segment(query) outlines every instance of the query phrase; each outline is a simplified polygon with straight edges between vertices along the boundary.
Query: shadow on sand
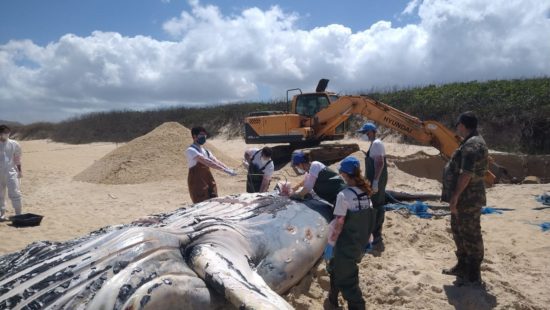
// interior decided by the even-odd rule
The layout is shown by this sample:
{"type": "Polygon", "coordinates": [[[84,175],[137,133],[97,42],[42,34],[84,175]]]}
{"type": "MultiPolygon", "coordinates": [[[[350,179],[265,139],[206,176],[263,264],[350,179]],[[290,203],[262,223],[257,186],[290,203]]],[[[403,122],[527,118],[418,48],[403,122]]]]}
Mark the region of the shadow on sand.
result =
{"type": "Polygon", "coordinates": [[[444,289],[448,299],[449,303],[457,309],[462,310],[470,310],[468,309],[483,310],[494,309],[497,304],[497,298],[486,290],[486,285],[468,285],[460,286],[456,285],[444,285],[444,289]]]}

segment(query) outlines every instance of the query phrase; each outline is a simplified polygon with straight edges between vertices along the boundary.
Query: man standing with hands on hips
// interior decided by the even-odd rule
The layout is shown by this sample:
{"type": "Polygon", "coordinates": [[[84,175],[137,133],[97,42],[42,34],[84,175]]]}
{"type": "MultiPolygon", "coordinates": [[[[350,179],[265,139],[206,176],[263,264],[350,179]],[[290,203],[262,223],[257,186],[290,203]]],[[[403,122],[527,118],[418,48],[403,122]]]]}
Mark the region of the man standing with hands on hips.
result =
{"type": "Polygon", "coordinates": [[[191,131],[193,142],[186,150],[186,155],[188,162],[189,171],[188,176],[188,189],[193,203],[198,203],[218,196],[216,183],[209,168],[213,168],[224,172],[232,176],[236,176],[235,172],[220,161],[209,151],[202,146],[206,143],[207,135],[206,130],[202,127],[194,127],[191,131]]]}
{"type": "Polygon", "coordinates": [[[0,220],[5,220],[5,198],[6,188],[16,215],[20,215],[22,211],[22,204],[21,199],[20,184],[19,180],[22,176],[21,161],[21,147],[16,141],[9,139],[9,137],[11,130],[7,125],[0,125],[0,220]]]}
{"type": "Polygon", "coordinates": [[[488,149],[486,143],[477,130],[478,119],[473,112],[469,111],[461,114],[458,118],[456,124],[456,132],[463,140],[445,167],[443,177],[443,184],[442,201],[449,202],[451,213],[451,228],[456,248],[457,264],[451,268],[442,270],[444,274],[457,276],[457,284],[482,284],[480,268],[484,255],[484,248],[480,224],[481,210],[486,204],[486,196],[484,178],[488,168],[488,149]]]}
{"type": "Polygon", "coordinates": [[[372,191],[371,199],[373,206],[376,210],[376,223],[373,232],[373,245],[381,244],[383,240],[382,235],[382,229],[384,221],[385,211],[384,207],[385,203],[385,190],[388,178],[387,166],[385,149],[384,145],[380,139],[376,137],[377,128],[372,122],[367,122],[356,132],[363,134],[363,139],[371,142],[369,149],[365,154],[365,178],[371,183],[372,191]]]}

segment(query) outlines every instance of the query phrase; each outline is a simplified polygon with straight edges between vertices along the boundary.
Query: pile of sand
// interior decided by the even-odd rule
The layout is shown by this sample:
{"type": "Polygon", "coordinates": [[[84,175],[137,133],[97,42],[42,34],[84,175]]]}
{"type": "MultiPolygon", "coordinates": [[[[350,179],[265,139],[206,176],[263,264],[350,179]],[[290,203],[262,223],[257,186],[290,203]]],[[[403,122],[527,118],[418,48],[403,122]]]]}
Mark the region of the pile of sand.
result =
{"type": "MultiPolygon", "coordinates": [[[[176,122],[166,122],[149,133],[133,140],[109,153],[73,178],[76,180],[91,183],[114,184],[136,184],[171,179],[182,180],[186,178],[188,169],[185,151],[192,141],[190,130],[176,122]]],[[[234,166],[238,164],[236,160],[227,156],[211,144],[206,143],[205,147],[209,150],[221,161],[227,165],[234,166]]]]}

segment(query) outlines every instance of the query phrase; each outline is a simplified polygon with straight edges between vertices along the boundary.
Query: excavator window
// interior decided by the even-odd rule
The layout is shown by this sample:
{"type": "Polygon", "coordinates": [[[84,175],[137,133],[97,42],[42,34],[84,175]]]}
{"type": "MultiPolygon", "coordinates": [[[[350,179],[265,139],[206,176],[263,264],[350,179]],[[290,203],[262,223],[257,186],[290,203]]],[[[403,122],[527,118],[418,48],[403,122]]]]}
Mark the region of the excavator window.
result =
{"type": "Polygon", "coordinates": [[[312,117],[318,112],[326,107],[330,104],[329,98],[323,94],[307,94],[298,96],[296,106],[296,113],[302,115],[312,117]]]}

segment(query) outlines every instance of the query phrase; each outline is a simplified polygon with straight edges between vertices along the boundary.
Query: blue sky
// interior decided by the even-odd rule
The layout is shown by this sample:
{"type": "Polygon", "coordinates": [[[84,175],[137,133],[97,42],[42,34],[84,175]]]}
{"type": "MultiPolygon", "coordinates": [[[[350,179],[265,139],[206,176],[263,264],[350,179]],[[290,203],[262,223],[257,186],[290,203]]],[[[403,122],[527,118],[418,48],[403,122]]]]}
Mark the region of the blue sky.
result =
{"type": "Polygon", "coordinates": [[[312,91],[319,78],[330,78],[329,90],[346,93],[369,90],[464,81],[548,76],[550,72],[550,2],[543,0],[513,0],[305,1],[184,1],[164,0],[122,1],[90,0],[72,1],[0,0],[0,119],[23,122],[58,121],[84,113],[117,109],[146,109],[182,105],[193,106],[283,98],[286,89],[298,87],[312,91]]]}
{"type": "MultiPolygon", "coordinates": [[[[86,0],[82,1],[66,0],[47,1],[39,0],[9,0],[0,2],[0,44],[19,39],[31,39],[34,43],[42,45],[55,41],[69,32],[80,36],[86,36],[97,30],[117,32],[125,36],[147,35],[160,40],[171,39],[162,29],[162,22],[178,15],[182,10],[191,10],[188,1],[136,0],[86,0]]],[[[335,23],[345,25],[354,31],[363,30],[379,20],[388,20],[400,25],[409,18],[400,15],[407,4],[408,0],[329,1],[325,0],[311,1],[273,1],[247,0],[245,1],[211,1],[204,4],[216,4],[225,15],[238,14],[246,8],[255,7],[266,10],[275,5],[288,12],[296,12],[302,16],[298,26],[305,29],[324,26],[335,23]]]]}

